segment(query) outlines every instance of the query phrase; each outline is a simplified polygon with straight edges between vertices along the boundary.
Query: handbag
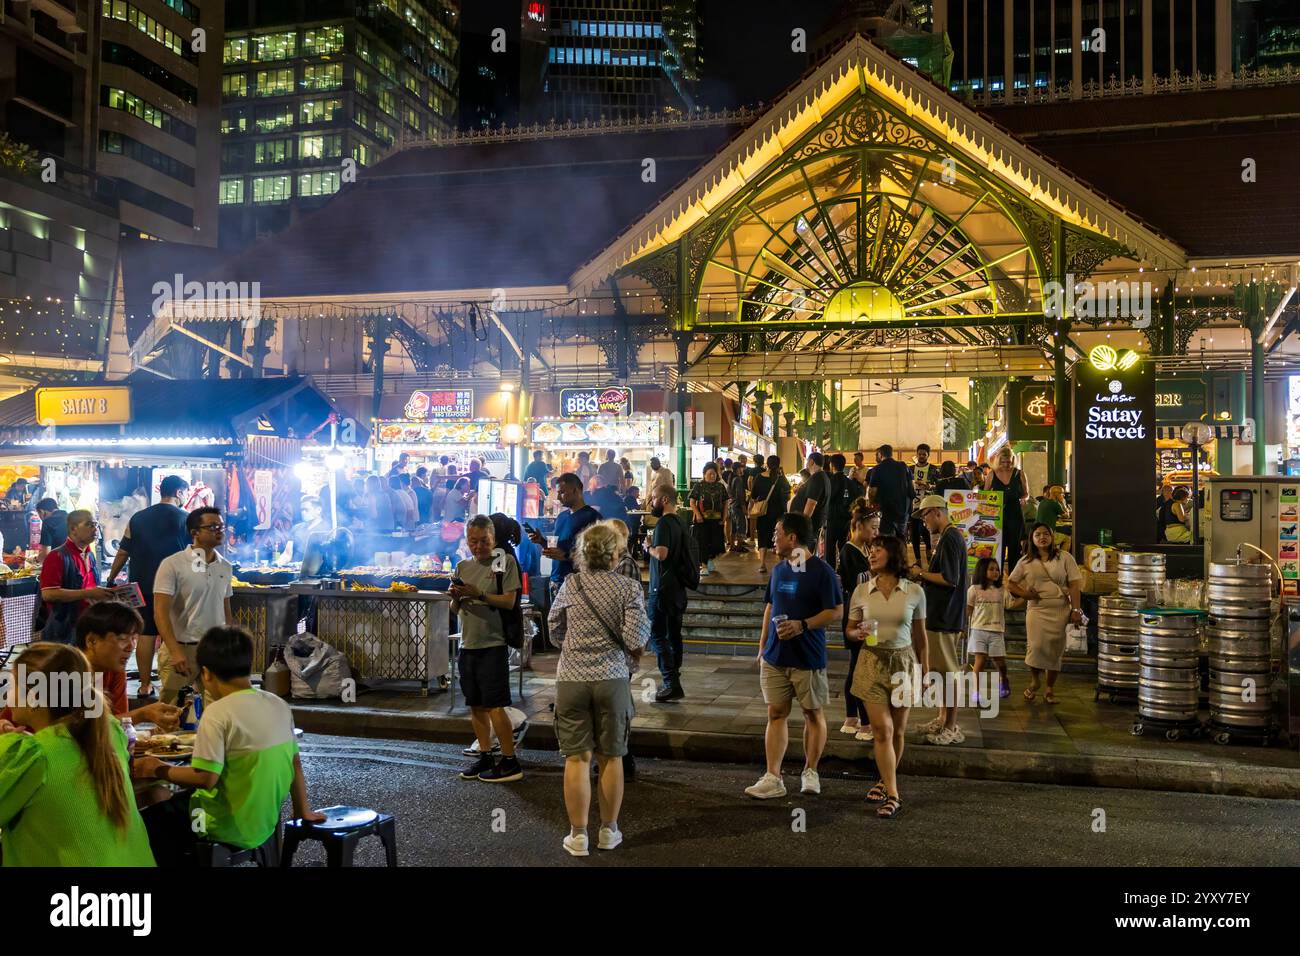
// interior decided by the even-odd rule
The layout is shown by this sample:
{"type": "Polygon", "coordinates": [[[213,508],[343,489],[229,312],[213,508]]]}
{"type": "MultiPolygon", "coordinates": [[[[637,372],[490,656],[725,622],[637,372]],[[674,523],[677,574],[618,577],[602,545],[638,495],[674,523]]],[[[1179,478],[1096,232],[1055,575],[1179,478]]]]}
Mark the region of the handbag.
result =
{"type": "Polygon", "coordinates": [[[749,509],[749,516],[755,518],[764,517],[767,511],[769,503],[777,483],[777,478],[773,478],[768,494],[762,501],[751,502],[749,509]]]}
{"type": "MultiPolygon", "coordinates": [[[[502,623],[504,640],[509,648],[518,649],[522,648],[523,642],[523,619],[521,605],[521,591],[516,591],[515,599],[511,608],[497,608],[502,623]]],[[[499,596],[504,594],[503,583],[504,571],[495,571],[495,577],[499,596]]]]}

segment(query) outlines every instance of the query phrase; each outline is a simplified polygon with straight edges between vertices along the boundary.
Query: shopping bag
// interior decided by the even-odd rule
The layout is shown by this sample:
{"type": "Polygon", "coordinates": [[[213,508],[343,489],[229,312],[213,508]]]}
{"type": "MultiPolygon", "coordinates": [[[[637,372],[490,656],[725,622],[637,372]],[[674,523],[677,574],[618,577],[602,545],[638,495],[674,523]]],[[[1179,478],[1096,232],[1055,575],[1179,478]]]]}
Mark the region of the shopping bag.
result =
{"type": "Polygon", "coordinates": [[[346,680],[351,680],[351,668],[345,656],[339,651],[309,632],[290,638],[284,649],[285,661],[289,669],[292,697],[313,699],[341,698],[346,680]]]}

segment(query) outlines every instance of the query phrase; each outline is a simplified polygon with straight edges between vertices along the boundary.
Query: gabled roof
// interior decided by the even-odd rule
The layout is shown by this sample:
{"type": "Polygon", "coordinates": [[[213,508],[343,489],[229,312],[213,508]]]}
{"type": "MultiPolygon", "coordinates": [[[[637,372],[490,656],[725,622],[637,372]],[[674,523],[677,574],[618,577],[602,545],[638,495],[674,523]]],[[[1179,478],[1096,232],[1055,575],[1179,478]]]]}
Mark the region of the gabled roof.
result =
{"type": "Polygon", "coordinates": [[[768,170],[790,146],[812,130],[841,103],[868,87],[896,112],[927,130],[932,138],[949,144],[954,152],[999,178],[1012,190],[1069,223],[1106,236],[1135,252],[1143,261],[1158,267],[1181,267],[1187,259],[1184,250],[1038,152],[1017,142],[1012,135],[961,103],[914,70],[857,35],[813,71],[759,119],[578,272],[569,283],[578,294],[591,289],[627,263],[676,241],[768,170]]]}

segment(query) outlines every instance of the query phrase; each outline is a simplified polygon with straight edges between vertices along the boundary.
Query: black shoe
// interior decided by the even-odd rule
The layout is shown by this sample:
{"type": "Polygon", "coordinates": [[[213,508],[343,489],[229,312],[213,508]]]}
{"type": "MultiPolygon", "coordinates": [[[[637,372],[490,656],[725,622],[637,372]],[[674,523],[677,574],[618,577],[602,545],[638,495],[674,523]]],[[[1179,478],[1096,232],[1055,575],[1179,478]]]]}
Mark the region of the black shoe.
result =
{"type": "Polygon", "coordinates": [[[478,775],[478,779],[484,782],[495,783],[515,782],[523,779],[524,774],[516,757],[503,757],[495,766],[478,775]]]}
{"type": "Polygon", "coordinates": [[[655,696],[655,702],[665,702],[683,699],[685,695],[679,684],[671,683],[673,684],[666,684],[655,696]]]}
{"type": "Polygon", "coordinates": [[[630,780],[634,780],[636,776],[636,765],[634,757],[630,752],[622,757],[623,770],[625,781],[630,780]]]}
{"type": "Polygon", "coordinates": [[[464,780],[474,780],[481,779],[483,774],[487,773],[493,770],[494,766],[494,761],[491,755],[480,755],[473,765],[467,768],[459,774],[459,779],[464,780]]]}

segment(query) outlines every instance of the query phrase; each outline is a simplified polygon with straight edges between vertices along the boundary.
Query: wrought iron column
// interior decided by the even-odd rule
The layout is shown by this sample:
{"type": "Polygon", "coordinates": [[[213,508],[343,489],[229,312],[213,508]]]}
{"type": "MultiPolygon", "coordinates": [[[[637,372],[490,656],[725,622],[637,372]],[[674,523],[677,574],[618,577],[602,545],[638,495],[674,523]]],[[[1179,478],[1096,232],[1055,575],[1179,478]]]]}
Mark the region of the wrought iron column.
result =
{"type": "MultiPolygon", "coordinates": [[[[1065,357],[1065,346],[1071,325],[1065,316],[1058,314],[1056,318],[1056,331],[1053,354],[1054,372],[1054,387],[1053,400],[1055,411],[1049,468],[1049,481],[1053,484],[1065,484],[1065,443],[1069,435],[1066,408],[1070,400],[1070,391],[1066,380],[1065,357]]],[[[1067,281],[1065,257],[1064,224],[1058,221],[1055,236],[1053,262],[1055,266],[1056,280],[1063,289],[1067,281]]],[[[1008,409],[1008,420],[1012,412],[1008,409]]]]}
{"type": "Polygon", "coordinates": [[[691,333],[684,331],[677,331],[673,334],[677,352],[677,385],[675,409],[677,413],[678,423],[674,436],[677,490],[684,493],[689,487],[687,435],[693,425],[689,420],[686,385],[687,359],[691,333]]]}

